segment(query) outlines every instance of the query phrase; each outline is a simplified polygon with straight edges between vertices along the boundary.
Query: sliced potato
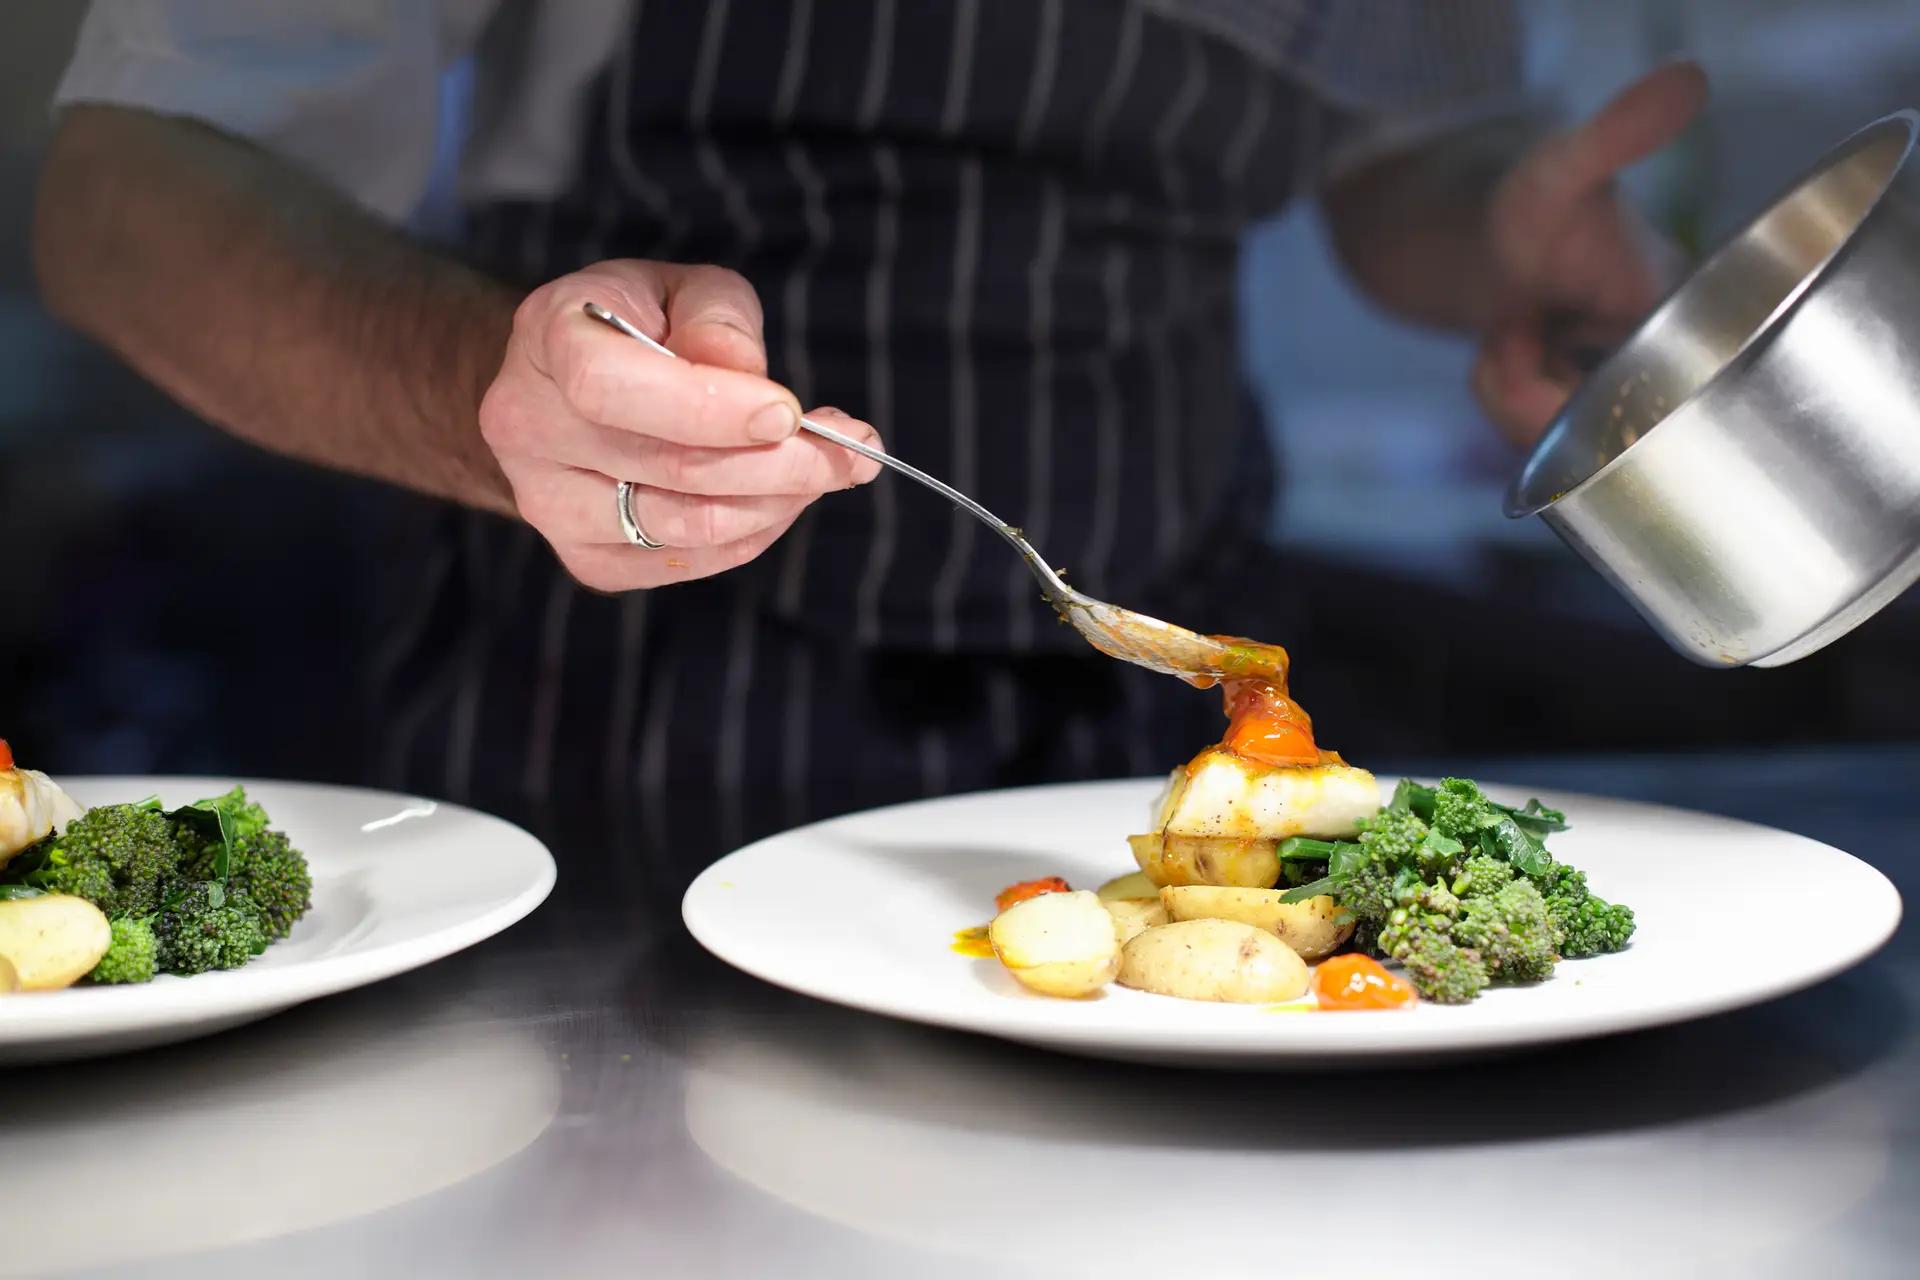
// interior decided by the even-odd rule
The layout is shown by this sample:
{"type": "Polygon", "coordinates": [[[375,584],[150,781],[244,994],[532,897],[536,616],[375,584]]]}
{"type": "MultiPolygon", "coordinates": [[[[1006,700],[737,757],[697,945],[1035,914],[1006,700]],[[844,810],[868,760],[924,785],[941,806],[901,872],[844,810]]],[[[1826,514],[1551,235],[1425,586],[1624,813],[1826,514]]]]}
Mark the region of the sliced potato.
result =
{"type": "Polygon", "coordinates": [[[0,956],[10,962],[21,990],[50,990],[68,987],[92,970],[111,943],[111,929],[105,915],[89,901],[68,895],[50,895],[41,897],[0,901],[0,956]]]}
{"type": "Polygon", "coordinates": [[[1137,871],[1114,878],[1101,885],[1096,892],[1103,901],[1111,901],[1129,899],[1158,899],[1159,887],[1142,872],[1137,871]]]}
{"type": "Polygon", "coordinates": [[[1157,898],[1127,898],[1108,901],[1105,905],[1115,924],[1119,942],[1123,945],[1144,930],[1169,923],[1170,918],[1161,900],[1157,898]]]}
{"type": "Polygon", "coordinates": [[[1115,919],[1093,891],[1049,893],[1018,903],[994,917],[987,936],[997,958],[1020,983],[1043,994],[1072,998],[1088,996],[1112,980],[1120,968],[1120,940],[1115,919]]]}
{"type": "Polygon", "coordinates": [[[1162,995],[1194,1000],[1242,1003],[1275,1003],[1293,999],[1306,992],[1310,975],[1304,960],[1271,933],[1237,921],[1206,919],[1171,923],[1146,930],[1124,945],[1119,984],[1162,995]]]}
{"type": "Polygon", "coordinates": [[[1129,837],[1129,845],[1144,876],[1156,886],[1202,884],[1271,888],[1279,879],[1280,865],[1277,853],[1277,841],[1161,834],[1129,837]]]}
{"type": "Polygon", "coordinates": [[[1272,933],[1304,959],[1316,960],[1334,952],[1352,934],[1354,922],[1334,923],[1342,913],[1336,899],[1326,894],[1298,903],[1283,902],[1285,890],[1192,885],[1165,887],[1159,892],[1169,918],[1174,921],[1209,919],[1238,921],[1272,933]]]}

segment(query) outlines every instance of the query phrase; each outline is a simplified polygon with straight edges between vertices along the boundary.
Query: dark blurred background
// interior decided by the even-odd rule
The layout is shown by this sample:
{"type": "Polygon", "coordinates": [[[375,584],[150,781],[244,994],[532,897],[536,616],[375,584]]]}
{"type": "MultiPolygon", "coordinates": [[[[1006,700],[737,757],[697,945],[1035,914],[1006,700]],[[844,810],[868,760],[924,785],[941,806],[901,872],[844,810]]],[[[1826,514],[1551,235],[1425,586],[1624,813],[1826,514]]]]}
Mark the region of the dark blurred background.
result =
{"type": "MultiPolygon", "coordinates": [[[[1828,650],[1783,671],[1709,672],[1667,651],[1609,589],[1534,522],[1506,522],[1498,497],[1516,460],[1479,421],[1465,387],[1470,345],[1398,327],[1370,312],[1336,276],[1317,220],[1305,209],[1257,232],[1245,259],[1246,358],[1291,476],[1273,538],[1291,557],[1285,577],[1245,588],[1296,595],[1309,606],[1300,634],[1271,637],[1295,650],[1298,691],[1337,746],[1354,758],[1915,740],[1920,701],[1920,596],[1912,596],[1828,650]]],[[[31,765],[66,772],[212,772],[361,780],[367,733],[361,681],[388,535],[420,505],[389,490],[282,462],[232,442],[166,402],[100,351],[49,321],[35,301],[27,244],[36,162],[48,132],[46,104],[70,47],[82,4],[42,0],[8,6],[0,31],[0,729],[31,765]]],[[[1529,4],[1532,78],[1572,111],[1590,111],[1636,73],[1676,50],[1701,58],[1715,82],[1710,114],[1680,147],[1630,175],[1645,208],[1682,243],[1709,245],[1844,134],[1891,109],[1920,103],[1920,7],[1909,0],[1562,0],[1529,4]]]]}

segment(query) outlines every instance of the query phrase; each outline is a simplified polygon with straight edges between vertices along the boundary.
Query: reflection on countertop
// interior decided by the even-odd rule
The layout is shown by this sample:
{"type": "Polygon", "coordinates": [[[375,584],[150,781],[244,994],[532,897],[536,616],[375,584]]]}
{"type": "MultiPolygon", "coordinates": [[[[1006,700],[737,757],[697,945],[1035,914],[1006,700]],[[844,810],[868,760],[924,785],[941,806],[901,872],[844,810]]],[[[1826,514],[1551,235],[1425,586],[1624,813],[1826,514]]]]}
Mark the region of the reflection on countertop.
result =
{"type": "Polygon", "coordinates": [[[249,1030],[162,1052],[0,1073],[10,1102],[0,1123],[0,1167],[33,1173],[15,1192],[31,1204],[32,1231],[14,1232],[0,1255],[0,1276],[36,1276],[211,1251],[341,1223],[451,1187],[513,1157],[545,1132],[558,1110],[559,1066],[525,1028],[466,1016],[456,1007],[337,1001],[249,1030]]]}
{"type": "Polygon", "coordinates": [[[1892,1153],[1883,1101],[1859,1073],[1906,1036],[1897,999],[1867,982],[1841,996],[1887,1032],[1860,1057],[1825,1055],[1807,1029],[1742,1018],[1719,1030],[1722,1056],[1700,1056],[1697,1030],[1430,1072],[1220,1076],[1076,1062],[849,1015],[716,1018],[690,1045],[685,1105],[690,1136],[721,1168],[783,1202],[864,1233],[992,1264],[1014,1258],[1052,1277],[1095,1277],[1141,1269],[1185,1276],[1268,1277],[1282,1254],[1290,1271],[1331,1272],[1361,1263],[1369,1274],[1451,1274],[1434,1252],[1496,1221],[1502,1257],[1551,1259],[1554,1276],[1698,1276],[1808,1240],[1882,1187],[1892,1153]]]}

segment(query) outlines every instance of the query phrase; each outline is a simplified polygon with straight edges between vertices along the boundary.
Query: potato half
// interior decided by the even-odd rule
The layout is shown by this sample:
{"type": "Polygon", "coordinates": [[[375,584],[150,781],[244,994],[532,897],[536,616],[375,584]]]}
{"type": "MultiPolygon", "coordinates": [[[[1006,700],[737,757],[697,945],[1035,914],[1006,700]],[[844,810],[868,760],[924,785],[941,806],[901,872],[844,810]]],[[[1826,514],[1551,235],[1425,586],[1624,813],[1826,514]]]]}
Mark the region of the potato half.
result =
{"type": "Polygon", "coordinates": [[[1262,888],[1272,887],[1280,877],[1277,841],[1162,834],[1129,836],[1129,845],[1144,876],[1156,886],[1202,884],[1262,888]]]}
{"type": "Polygon", "coordinates": [[[17,971],[5,956],[0,956],[0,995],[10,994],[19,991],[19,980],[17,971]]]}
{"type": "Polygon", "coordinates": [[[1269,932],[1235,921],[1205,919],[1172,923],[1143,931],[1124,946],[1119,984],[1157,994],[1202,1001],[1264,1004],[1291,1000],[1306,992],[1310,976],[1306,964],[1294,951],[1269,932]]]}
{"type": "Polygon", "coordinates": [[[1163,887],[1160,898],[1171,921],[1214,919],[1236,921],[1272,933],[1304,959],[1316,960],[1334,952],[1353,933],[1353,922],[1335,923],[1343,911],[1331,895],[1322,895],[1300,903],[1283,902],[1284,890],[1193,885],[1163,887]]]}
{"type": "Polygon", "coordinates": [[[1159,887],[1142,872],[1135,871],[1112,879],[1101,885],[1096,892],[1103,901],[1111,901],[1129,899],[1158,899],[1159,887]]]}
{"type": "Polygon", "coordinates": [[[1170,919],[1166,908],[1159,897],[1116,899],[1104,904],[1113,919],[1121,946],[1145,930],[1169,923],[1170,919]]]}
{"type": "Polygon", "coordinates": [[[0,956],[10,962],[22,991],[50,990],[68,987],[91,971],[110,946],[112,931],[105,915],[89,901],[69,895],[50,895],[41,897],[0,901],[0,956]]]}
{"type": "Polygon", "coordinates": [[[989,926],[988,938],[995,954],[1016,980],[1042,994],[1071,998],[1088,996],[1114,979],[1120,968],[1120,941],[1115,919],[1093,891],[1044,894],[1019,903],[998,914],[989,926]]]}

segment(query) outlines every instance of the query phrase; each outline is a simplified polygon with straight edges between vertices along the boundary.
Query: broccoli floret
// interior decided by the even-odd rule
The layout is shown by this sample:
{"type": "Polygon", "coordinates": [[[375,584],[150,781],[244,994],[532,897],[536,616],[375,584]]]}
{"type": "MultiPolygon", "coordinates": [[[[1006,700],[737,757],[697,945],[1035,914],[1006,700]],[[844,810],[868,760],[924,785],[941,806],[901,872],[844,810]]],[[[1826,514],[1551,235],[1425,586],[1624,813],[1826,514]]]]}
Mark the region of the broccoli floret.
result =
{"type": "Polygon", "coordinates": [[[1452,930],[1462,903],[1444,886],[1421,883],[1398,894],[1396,904],[1378,936],[1378,947],[1388,956],[1397,959],[1410,938],[1421,933],[1446,933],[1452,930]]]}
{"type": "Polygon", "coordinates": [[[267,829],[269,818],[261,807],[247,799],[243,788],[237,787],[223,795],[202,800],[171,815],[187,864],[182,874],[195,879],[217,878],[215,860],[223,846],[222,831],[227,833],[235,846],[257,837],[267,829]],[[219,821],[206,820],[216,814],[219,821]]]}
{"type": "Polygon", "coordinates": [[[1635,930],[1634,912],[1626,906],[1609,903],[1591,894],[1584,873],[1563,863],[1555,862],[1539,875],[1530,877],[1542,895],[1555,925],[1563,935],[1561,955],[1566,958],[1577,958],[1617,951],[1625,946],[1635,930]]]}
{"type": "Polygon", "coordinates": [[[93,808],[69,824],[63,833],[42,842],[40,856],[17,859],[18,880],[52,892],[70,894],[87,899],[110,916],[147,916],[157,909],[162,891],[178,870],[182,853],[171,825],[157,812],[128,805],[111,805],[93,808]]]}
{"type": "Polygon", "coordinates": [[[1460,919],[1453,929],[1453,941],[1479,953],[1491,977],[1510,982],[1538,982],[1552,975],[1562,935],[1555,926],[1543,898],[1531,882],[1523,878],[1514,880],[1494,893],[1462,900],[1460,919]]]}
{"type": "Polygon", "coordinates": [[[1555,923],[1564,936],[1560,952],[1564,958],[1578,958],[1618,951],[1626,946],[1636,928],[1633,910],[1625,905],[1612,904],[1591,895],[1576,907],[1566,911],[1558,910],[1550,900],[1549,907],[1555,923]]]}
{"type": "Polygon", "coordinates": [[[306,860],[282,832],[263,830],[236,846],[229,875],[228,890],[248,898],[257,910],[269,941],[285,938],[311,905],[312,880],[306,860]]]}
{"type": "Polygon", "coordinates": [[[228,793],[200,802],[198,807],[211,808],[221,813],[226,820],[228,829],[236,842],[248,840],[264,832],[269,824],[268,816],[262,807],[248,799],[243,787],[237,786],[228,793]]]}
{"type": "Polygon", "coordinates": [[[1451,886],[1453,893],[1462,898],[1490,895],[1512,881],[1515,873],[1509,864],[1499,859],[1485,855],[1477,854],[1468,858],[1451,886]]]}
{"type": "Polygon", "coordinates": [[[266,949],[269,940],[252,902],[214,882],[199,882],[188,887],[161,912],[154,924],[160,968],[167,973],[188,976],[212,970],[239,968],[266,949]]]}
{"type": "Polygon", "coordinates": [[[46,892],[81,897],[105,911],[111,908],[116,898],[116,891],[110,866],[103,858],[88,856],[74,857],[56,835],[48,837],[23,853],[8,881],[28,885],[46,892]]]}
{"type": "Polygon", "coordinates": [[[1421,997],[1439,1004],[1470,1003],[1489,983],[1489,975],[1482,959],[1473,951],[1460,947],[1446,930],[1416,927],[1400,935],[1393,958],[1397,960],[1421,997]]]}
{"type": "Polygon", "coordinates": [[[1359,841],[1376,859],[1392,868],[1416,863],[1417,851],[1428,834],[1428,825],[1411,812],[1388,809],[1361,820],[1359,841]]]}
{"type": "Polygon", "coordinates": [[[1436,791],[1432,826],[1454,839],[1470,843],[1478,833],[1498,825],[1504,815],[1492,805],[1476,784],[1466,779],[1449,778],[1442,781],[1436,791]]]}
{"type": "Polygon", "coordinates": [[[143,917],[122,917],[111,921],[111,941],[108,949],[88,976],[88,981],[99,984],[137,984],[152,981],[158,970],[158,943],[150,919],[143,917]]]}

